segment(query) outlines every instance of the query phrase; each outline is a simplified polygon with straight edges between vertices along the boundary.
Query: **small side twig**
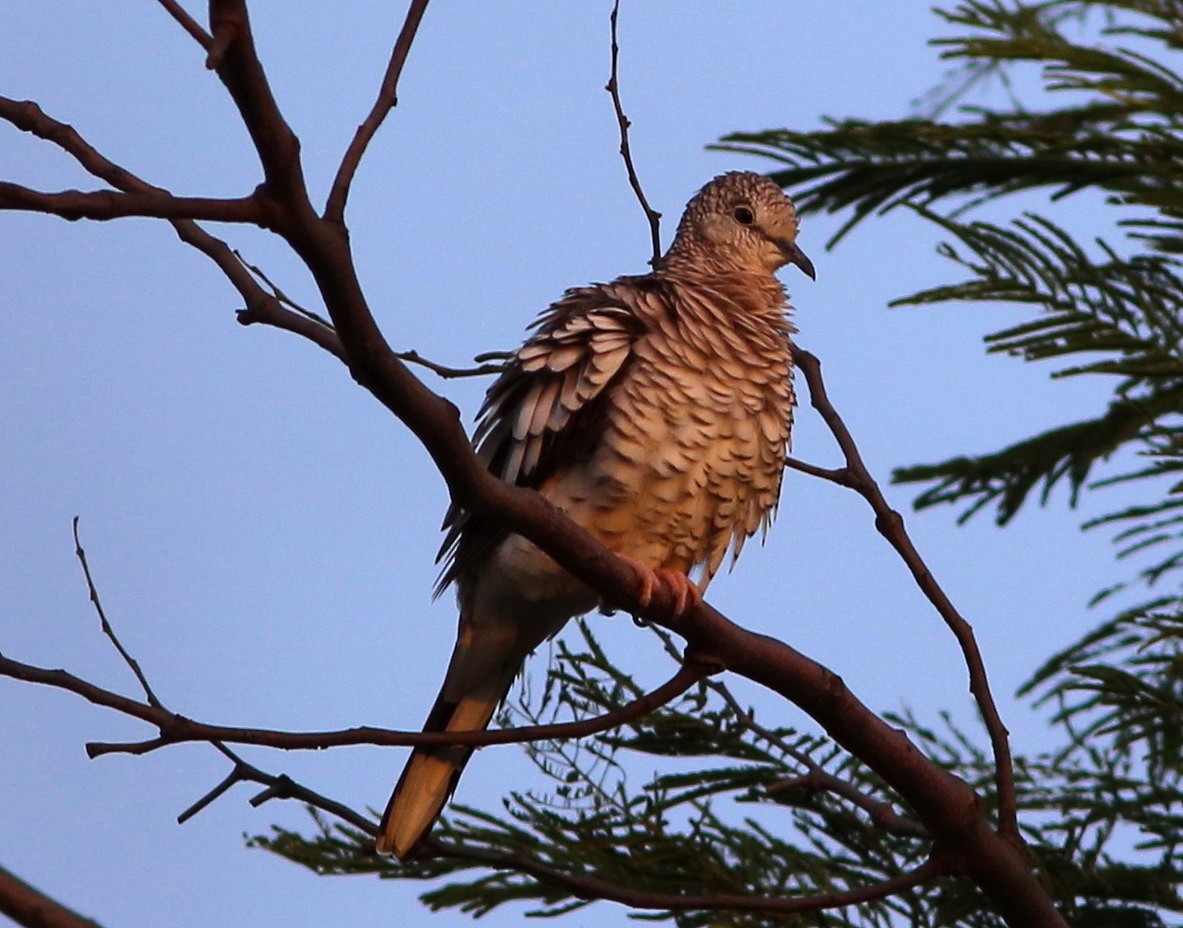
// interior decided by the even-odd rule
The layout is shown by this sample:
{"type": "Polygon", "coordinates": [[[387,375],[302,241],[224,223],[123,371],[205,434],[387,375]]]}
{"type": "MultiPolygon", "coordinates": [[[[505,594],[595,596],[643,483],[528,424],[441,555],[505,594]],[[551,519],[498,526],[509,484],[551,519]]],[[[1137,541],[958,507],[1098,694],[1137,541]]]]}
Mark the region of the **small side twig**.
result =
{"type": "Polygon", "coordinates": [[[650,229],[652,255],[649,263],[653,267],[657,266],[661,259],[660,228],[661,214],[651,207],[643,190],[632,158],[628,134],[631,122],[624,112],[619,94],[618,67],[619,50],[617,38],[617,26],[620,0],[615,0],[610,16],[610,49],[611,59],[609,80],[605,88],[611,97],[619,128],[620,138],[619,152],[624,162],[630,185],[644,213],[650,229]]]}
{"type": "Polygon", "coordinates": [[[389,113],[397,104],[397,85],[421,20],[429,0],[412,0],[394,47],[376,99],[368,115],[359,126],[343,157],[331,187],[324,211],[324,218],[330,222],[343,223],[345,207],[352,181],[368,145],[389,113]]]}
{"type": "Polygon", "coordinates": [[[402,352],[396,352],[395,356],[401,360],[421,366],[433,372],[442,378],[447,379],[482,376],[500,373],[505,370],[505,363],[479,363],[484,358],[499,356],[503,353],[485,353],[473,359],[478,362],[478,367],[470,368],[455,368],[443,365],[423,357],[414,349],[402,352]]]}
{"type": "Polygon", "coordinates": [[[793,345],[793,360],[805,377],[810,392],[811,404],[828,426],[845,458],[845,467],[830,471],[790,460],[790,466],[854,489],[868,502],[875,514],[875,527],[897,552],[910,570],[917,584],[951,630],[963,654],[968,670],[970,690],[976,701],[991,742],[995,765],[995,783],[998,796],[999,833],[1017,847],[1023,844],[1017,821],[1017,803],[1008,731],[1003,723],[992,695],[985,666],[971,626],[961,615],[938,583],[909,537],[902,516],[889,505],[865,464],[853,438],[828,397],[817,356],[793,345]]]}
{"type": "Polygon", "coordinates": [[[177,821],[182,824],[206,807],[236,784],[242,782],[254,782],[262,785],[266,788],[249,801],[252,806],[257,807],[272,799],[293,799],[327,812],[371,835],[376,834],[378,829],[377,823],[348,806],[331,799],[304,786],[285,774],[270,774],[251,764],[221,743],[212,742],[213,746],[233,763],[232,771],[210,791],[178,816],[177,821]]]}
{"type": "Polygon", "coordinates": [[[160,4],[182,27],[191,36],[208,51],[212,45],[214,40],[204,28],[186,11],[180,5],[176,0],[157,0],[160,4]]]}
{"type": "Polygon", "coordinates": [[[106,615],[91,573],[86,554],[80,542],[79,529],[79,517],[75,516],[72,521],[72,528],[75,547],[75,553],[83,571],[88,590],[88,596],[98,615],[102,632],[106,635],[135,676],[144,692],[150,706],[163,710],[163,705],[155,694],[138,663],[122,645],[106,615]]]}

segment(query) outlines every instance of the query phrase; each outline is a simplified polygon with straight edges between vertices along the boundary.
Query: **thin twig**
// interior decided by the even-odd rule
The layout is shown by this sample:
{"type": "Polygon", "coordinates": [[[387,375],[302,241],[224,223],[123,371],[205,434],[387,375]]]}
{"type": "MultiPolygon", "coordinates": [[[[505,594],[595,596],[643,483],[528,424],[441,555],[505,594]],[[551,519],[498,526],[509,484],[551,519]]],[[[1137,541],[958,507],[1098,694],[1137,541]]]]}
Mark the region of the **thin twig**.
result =
{"type": "MultiPolygon", "coordinates": [[[[505,370],[506,365],[502,363],[486,363],[474,368],[454,368],[439,364],[423,357],[416,350],[409,350],[404,352],[396,352],[395,356],[406,362],[416,364],[428,369],[445,379],[449,379],[482,376],[499,373],[505,370]]],[[[477,357],[488,357],[488,353],[477,357]]]]}
{"type": "Polygon", "coordinates": [[[497,730],[442,732],[400,731],[368,726],[318,732],[293,732],[216,725],[198,722],[177,714],[158,704],[143,703],[103,688],[60,669],[43,668],[17,661],[0,654],[0,675],[73,692],[93,704],[109,708],[151,724],[159,730],[160,737],[140,742],[110,744],[93,742],[85,747],[90,758],[112,753],[145,754],[171,744],[200,741],[258,745],[287,750],[315,750],[350,745],[407,746],[438,745],[478,747],[546,739],[587,737],[632,721],[677,698],[703,678],[719,669],[716,664],[688,661],[664,684],[619,708],[605,714],[577,721],[497,730]]]}
{"type": "Polygon", "coordinates": [[[364,122],[360,124],[342,159],[325,205],[324,218],[330,222],[343,223],[345,208],[353,178],[369,143],[391,110],[397,106],[397,85],[421,20],[429,0],[412,0],[392,52],[377,98],[364,122]]]}
{"type": "Polygon", "coordinates": [[[158,0],[162,7],[204,48],[208,51],[213,43],[213,38],[188,12],[184,10],[176,0],[158,0]]]}
{"type": "Polygon", "coordinates": [[[843,891],[788,897],[763,896],[759,894],[707,893],[697,895],[664,893],[624,887],[617,882],[600,879],[589,875],[564,873],[519,854],[496,852],[428,839],[421,854],[470,860],[497,869],[511,870],[532,876],[541,883],[558,887],[578,898],[615,901],[631,908],[670,911],[729,911],[762,912],[783,914],[821,911],[873,901],[900,894],[923,884],[948,871],[947,867],[933,858],[898,876],[867,886],[843,891]]]}
{"type": "Polygon", "coordinates": [[[910,570],[917,584],[953,632],[962,652],[968,669],[970,689],[977,703],[990,739],[994,756],[1000,834],[1018,846],[1023,845],[1017,821],[1017,808],[1012,761],[1007,732],[992,696],[985,666],[971,626],[960,614],[934,577],[907,534],[902,516],[890,507],[862,459],[858,448],[844,422],[828,398],[821,372],[820,361],[811,353],[793,345],[793,361],[804,374],[810,393],[811,403],[829,427],[845,458],[845,468],[830,473],[818,468],[811,469],[815,474],[853,488],[867,500],[875,514],[875,527],[898,553],[910,570]]]}
{"type": "Polygon", "coordinates": [[[323,326],[330,331],[334,331],[331,321],[325,317],[305,307],[289,297],[261,268],[247,261],[237,249],[233,249],[232,252],[235,258],[248,270],[270,289],[271,293],[280,303],[312,321],[323,326]]]}
{"type": "Polygon", "coordinates": [[[86,554],[81,544],[79,534],[79,517],[75,516],[72,522],[72,528],[75,547],[75,554],[81,565],[87,586],[89,598],[99,617],[102,632],[107,636],[137,679],[144,692],[150,706],[159,709],[164,708],[149,684],[139,664],[122,645],[106,615],[91,573],[86,554]]]}
{"type": "Polygon", "coordinates": [[[619,93],[618,72],[619,49],[617,39],[617,25],[620,0],[615,0],[610,16],[611,53],[610,77],[605,89],[610,94],[619,128],[620,138],[619,152],[625,164],[630,185],[644,213],[650,229],[652,255],[649,263],[653,267],[657,266],[661,259],[660,228],[661,214],[651,207],[644,193],[632,158],[628,133],[631,122],[624,113],[619,93]]]}

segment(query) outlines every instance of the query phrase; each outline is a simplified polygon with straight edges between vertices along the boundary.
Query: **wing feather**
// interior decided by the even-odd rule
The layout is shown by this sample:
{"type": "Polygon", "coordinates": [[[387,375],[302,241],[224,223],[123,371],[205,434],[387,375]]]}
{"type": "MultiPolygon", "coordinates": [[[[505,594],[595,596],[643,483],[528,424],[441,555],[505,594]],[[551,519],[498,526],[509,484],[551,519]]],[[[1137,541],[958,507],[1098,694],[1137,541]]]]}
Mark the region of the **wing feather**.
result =
{"type": "MultiPolygon", "coordinates": [[[[647,327],[629,303],[630,288],[619,283],[573,289],[542,313],[533,325],[534,333],[514,354],[506,369],[489,388],[479,414],[474,437],[478,453],[489,469],[509,483],[537,487],[565,463],[585,457],[598,440],[605,399],[610,385],[623,375],[633,355],[634,344],[647,327]]],[[[439,557],[445,563],[436,590],[436,596],[504,537],[504,531],[474,518],[453,506],[445,518],[446,535],[439,557]]]]}

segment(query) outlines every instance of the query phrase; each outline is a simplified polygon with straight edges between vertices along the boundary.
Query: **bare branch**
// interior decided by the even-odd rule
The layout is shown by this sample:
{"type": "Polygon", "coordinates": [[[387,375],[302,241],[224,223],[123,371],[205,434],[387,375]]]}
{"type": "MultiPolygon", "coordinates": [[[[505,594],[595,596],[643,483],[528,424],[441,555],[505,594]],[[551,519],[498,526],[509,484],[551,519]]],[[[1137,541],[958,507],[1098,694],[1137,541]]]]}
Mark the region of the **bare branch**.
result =
{"type": "Polygon", "coordinates": [[[617,39],[617,25],[620,0],[615,0],[610,16],[611,53],[610,78],[605,88],[610,94],[618,124],[620,137],[619,152],[625,164],[629,182],[644,213],[650,229],[652,255],[649,264],[655,268],[661,259],[660,230],[661,213],[652,209],[644,193],[632,159],[628,133],[631,123],[624,113],[619,93],[618,70],[619,49],[617,39]]]}
{"type": "Polygon", "coordinates": [[[211,30],[214,41],[209,50],[207,66],[216,72],[228,90],[252,139],[264,173],[266,192],[284,207],[288,222],[298,218],[306,219],[314,215],[308,197],[299,155],[299,141],[282,116],[256,52],[244,0],[209,0],[211,30]]]}
{"type": "Polygon", "coordinates": [[[855,488],[855,484],[846,468],[827,469],[788,456],[785,462],[788,467],[806,474],[830,481],[849,488],[855,488]]]}
{"type": "Polygon", "coordinates": [[[75,546],[75,554],[80,563],[88,589],[88,595],[99,617],[102,632],[107,636],[135,676],[144,692],[150,706],[163,709],[163,705],[159,700],[149,684],[138,663],[126,650],[116,635],[106,616],[91,574],[86,554],[81,544],[79,534],[79,519],[76,515],[72,521],[72,529],[75,546]]]}
{"type": "Polygon", "coordinates": [[[254,196],[227,198],[180,197],[163,190],[127,192],[70,190],[55,192],[43,192],[9,182],[0,182],[0,209],[39,212],[58,216],[68,220],[86,219],[103,221],[129,217],[198,219],[234,223],[247,223],[264,226],[264,214],[254,196]]]}
{"type": "Polygon", "coordinates": [[[333,800],[302,785],[284,774],[276,775],[270,774],[247,762],[234,752],[216,741],[213,745],[234,764],[231,773],[208,793],[178,816],[178,823],[183,824],[239,782],[254,782],[266,786],[265,790],[251,799],[250,804],[256,808],[271,799],[294,799],[332,814],[369,834],[376,834],[378,829],[377,823],[340,802],[333,800]]]}
{"type": "Polygon", "coordinates": [[[33,928],[102,928],[98,923],[67,908],[0,866],[0,913],[13,920],[16,924],[33,928]]]}
{"type": "Polygon", "coordinates": [[[493,868],[524,873],[544,884],[556,886],[581,899],[614,901],[632,908],[671,911],[731,911],[762,912],[783,914],[821,911],[873,901],[900,894],[932,880],[948,871],[947,867],[931,858],[912,870],[880,883],[845,891],[790,897],[772,897],[757,895],[713,893],[697,895],[661,893],[623,887],[616,883],[581,874],[564,873],[518,854],[504,854],[447,842],[441,842],[429,838],[421,854],[470,860],[493,868]]]}
{"type": "Polygon", "coordinates": [[[345,208],[353,178],[369,143],[388,114],[397,104],[397,84],[429,0],[411,0],[401,31],[396,41],[376,100],[369,114],[357,130],[341,162],[326,202],[324,218],[330,222],[343,223],[345,208]]]}
{"type": "Polygon", "coordinates": [[[415,350],[395,353],[397,357],[404,361],[422,366],[430,370],[442,378],[449,379],[482,376],[499,373],[505,370],[505,363],[486,363],[474,368],[454,368],[443,365],[423,357],[415,350]]]}
{"type": "Polygon", "coordinates": [[[208,51],[213,44],[213,39],[180,5],[176,0],[159,0],[162,7],[200,44],[208,51]]]}
{"type": "Polygon", "coordinates": [[[142,720],[159,729],[160,737],[132,743],[88,743],[85,750],[93,758],[112,753],[145,754],[168,745],[189,742],[232,743],[271,747],[286,750],[319,750],[331,747],[355,745],[399,746],[438,745],[478,747],[550,739],[585,737],[615,728],[641,717],[676,698],[705,677],[719,669],[716,665],[688,660],[665,684],[613,711],[578,721],[506,729],[445,732],[399,731],[371,726],[316,732],[295,732],[216,725],[199,722],[170,711],[158,702],[143,703],[96,685],[63,670],[38,667],[0,655],[0,675],[73,692],[90,702],[142,720]]]}
{"type": "Polygon", "coordinates": [[[864,463],[853,439],[828,397],[822,377],[820,361],[812,354],[794,345],[793,352],[794,360],[805,376],[813,406],[829,427],[845,457],[845,467],[835,472],[795,465],[799,469],[853,488],[865,498],[875,513],[875,527],[899,554],[913,575],[917,584],[952,631],[961,649],[968,668],[970,689],[978,705],[990,738],[994,755],[1000,833],[1019,848],[1023,845],[1017,822],[1017,804],[1008,734],[992,696],[985,667],[970,624],[963,618],[935,579],[907,533],[902,516],[891,508],[864,463]]]}

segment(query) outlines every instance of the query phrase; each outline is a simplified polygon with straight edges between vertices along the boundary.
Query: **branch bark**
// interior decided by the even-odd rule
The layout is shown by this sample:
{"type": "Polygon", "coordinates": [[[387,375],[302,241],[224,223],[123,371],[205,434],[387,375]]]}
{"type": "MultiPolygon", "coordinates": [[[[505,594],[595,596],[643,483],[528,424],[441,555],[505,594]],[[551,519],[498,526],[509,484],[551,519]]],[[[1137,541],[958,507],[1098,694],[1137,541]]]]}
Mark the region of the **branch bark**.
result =
{"type": "Polygon", "coordinates": [[[18,924],[30,928],[102,928],[98,923],[67,908],[0,866],[0,912],[18,924]]]}
{"type": "MultiPolygon", "coordinates": [[[[170,745],[192,742],[248,744],[286,750],[320,750],[332,747],[366,745],[384,746],[461,745],[477,747],[551,739],[584,737],[612,729],[642,717],[683,694],[717,667],[688,660],[665,684],[611,712],[578,721],[503,729],[443,732],[399,731],[371,726],[316,732],[297,732],[218,725],[196,721],[167,709],[153,696],[145,703],[106,689],[60,669],[42,668],[0,655],[0,676],[53,687],[75,694],[96,705],[108,708],[151,724],[159,730],[159,737],[139,742],[118,743],[88,742],[86,752],[92,758],[114,753],[141,755],[170,745]]],[[[121,653],[148,693],[152,693],[137,664],[120,648],[121,653]]]]}

